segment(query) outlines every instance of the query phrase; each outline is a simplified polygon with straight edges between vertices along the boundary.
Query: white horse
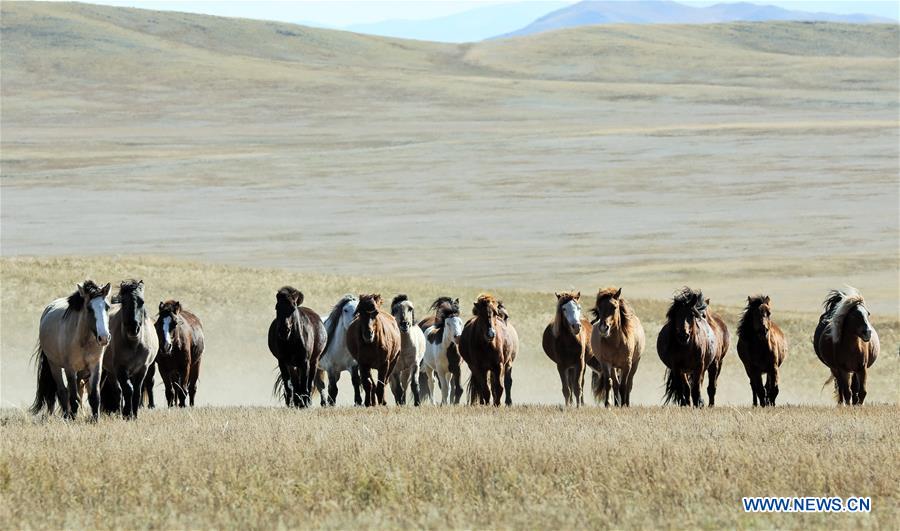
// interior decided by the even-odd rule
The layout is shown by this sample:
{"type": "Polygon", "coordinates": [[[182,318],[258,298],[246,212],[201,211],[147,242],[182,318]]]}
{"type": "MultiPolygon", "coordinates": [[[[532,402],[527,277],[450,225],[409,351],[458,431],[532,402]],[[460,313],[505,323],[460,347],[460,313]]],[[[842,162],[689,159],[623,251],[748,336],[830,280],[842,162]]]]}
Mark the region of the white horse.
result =
{"type": "Polygon", "coordinates": [[[342,371],[350,371],[352,383],[354,390],[354,402],[357,406],[362,404],[362,399],[360,391],[360,378],[356,361],[350,353],[347,346],[346,337],[347,328],[354,319],[359,300],[355,295],[349,294],[343,296],[333,308],[324,323],[327,334],[325,350],[318,362],[315,384],[320,394],[322,406],[335,405],[338,392],[338,382],[342,371]],[[328,382],[328,394],[325,393],[325,384],[326,374],[328,382]]]}
{"type": "Polygon", "coordinates": [[[45,407],[51,415],[55,407],[55,401],[59,402],[66,418],[74,418],[81,403],[85,381],[87,381],[89,401],[94,421],[98,418],[100,402],[100,379],[104,352],[110,341],[109,312],[110,283],[100,288],[90,279],[81,284],[77,284],[77,290],[67,298],[56,299],[45,308],[41,316],[39,330],[39,342],[36,353],[37,359],[37,392],[30,412],[37,414],[45,407]]]}
{"type": "Polygon", "coordinates": [[[422,361],[421,370],[424,374],[423,380],[427,382],[429,398],[434,405],[434,376],[437,375],[441,390],[441,405],[448,404],[451,386],[456,387],[461,386],[461,382],[456,382],[452,372],[447,354],[449,348],[454,344],[458,346],[464,325],[457,311],[448,310],[437,323],[426,330],[425,335],[427,340],[425,355],[422,361]]]}
{"type": "Polygon", "coordinates": [[[415,406],[420,406],[419,367],[426,349],[426,340],[423,332],[416,323],[415,309],[413,304],[406,295],[399,295],[393,299],[391,306],[391,312],[398,324],[401,337],[401,349],[390,377],[391,390],[398,405],[404,405],[406,401],[406,391],[407,387],[411,388],[415,406]]]}

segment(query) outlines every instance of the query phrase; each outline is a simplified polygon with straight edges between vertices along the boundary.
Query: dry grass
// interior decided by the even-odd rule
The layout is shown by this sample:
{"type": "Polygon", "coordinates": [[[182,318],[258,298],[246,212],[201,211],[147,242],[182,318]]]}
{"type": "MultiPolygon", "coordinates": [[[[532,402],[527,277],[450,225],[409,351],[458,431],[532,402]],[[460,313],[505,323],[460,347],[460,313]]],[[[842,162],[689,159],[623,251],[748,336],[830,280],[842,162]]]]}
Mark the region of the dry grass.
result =
{"type": "Polygon", "coordinates": [[[700,411],[648,408],[614,411],[591,408],[563,411],[556,407],[387,409],[374,411],[351,409],[297,411],[269,408],[201,408],[189,411],[152,411],[135,423],[103,418],[99,425],[33,420],[21,414],[4,413],[0,422],[0,521],[4,528],[498,528],[873,528],[896,529],[900,521],[900,430],[896,405],[845,409],[788,407],[765,411],[726,407],[700,411]],[[745,496],[872,496],[872,514],[743,514],[740,497],[745,496]]]}

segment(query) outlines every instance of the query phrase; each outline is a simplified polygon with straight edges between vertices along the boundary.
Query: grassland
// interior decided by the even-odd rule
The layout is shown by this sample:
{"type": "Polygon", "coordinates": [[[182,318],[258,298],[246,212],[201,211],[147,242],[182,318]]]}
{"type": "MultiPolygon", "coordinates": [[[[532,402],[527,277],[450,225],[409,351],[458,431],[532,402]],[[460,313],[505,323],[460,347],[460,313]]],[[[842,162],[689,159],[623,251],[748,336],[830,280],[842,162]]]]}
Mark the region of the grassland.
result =
{"type": "Polygon", "coordinates": [[[455,45],[398,40],[274,23],[76,4],[2,2],[2,240],[4,255],[83,255],[148,254],[305,271],[555,290],[562,285],[625,283],[634,297],[663,300],[679,284],[701,284],[732,300],[766,290],[786,309],[805,311],[819,303],[824,288],[848,283],[878,297],[876,312],[896,314],[900,302],[897,263],[898,62],[898,26],[793,23],[587,27],[524,38],[455,45]]]}
{"type": "Polygon", "coordinates": [[[151,411],[136,422],[102,418],[99,425],[36,420],[6,411],[0,419],[0,520],[5,528],[454,528],[872,528],[895,529],[899,523],[900,435],[896,405],[848,409],[788,407],[765,411],[726,407],[697,411],[635,407],[627,411],[520,406],[511,409],[463,408],[392,408],[376,411],[353,409],[295,411],[271,408],[200,408],[189,411],[151,411]],[[743,514],[740,497],[749,496],[872,496],[872,514],[743,514]]]}

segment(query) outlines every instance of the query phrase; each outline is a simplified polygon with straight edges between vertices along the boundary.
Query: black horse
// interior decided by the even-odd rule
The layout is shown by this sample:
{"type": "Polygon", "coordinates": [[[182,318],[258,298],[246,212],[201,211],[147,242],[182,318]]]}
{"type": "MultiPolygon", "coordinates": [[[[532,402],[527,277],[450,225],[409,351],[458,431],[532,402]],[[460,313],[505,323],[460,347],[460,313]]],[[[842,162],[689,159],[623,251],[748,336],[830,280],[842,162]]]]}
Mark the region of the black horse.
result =
{"type": "Polygon", "coordinates": [[[325,327],[320,316],[311,309],[301,306],[304,297],[301,292],[289,286],[284,286],[276,294],[276,316],[269,327],[268,336],[269,349],[278,361],[280,376],[275,385],[275,394],[282,388],[286,406],[306,407],[310,405],[311,393],[319,359],[324,350],[327,335],[325,327]]]}

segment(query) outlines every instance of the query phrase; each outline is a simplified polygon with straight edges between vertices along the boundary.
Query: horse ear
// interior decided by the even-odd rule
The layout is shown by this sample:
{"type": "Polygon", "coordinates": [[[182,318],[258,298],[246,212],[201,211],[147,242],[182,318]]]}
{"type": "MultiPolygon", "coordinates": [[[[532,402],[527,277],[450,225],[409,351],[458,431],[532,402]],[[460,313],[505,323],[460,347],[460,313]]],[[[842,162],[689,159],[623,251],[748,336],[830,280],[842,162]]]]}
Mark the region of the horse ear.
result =
{"type": "Polygon", "coordinates": [[[164,302],[162,301],[160,301],[159,306],[159,311],[163,311],[162,310],[164,306],[164,302]]]}
{"type": "Polygon", "coordinates": [[[578,291],[575,296],[575,300],[580,300],[581,294],[581,293],[582,292],[578,291]]]}
{"type": "Polygon", "coordinates": [[[111,284],[108,282],[101,290],[101,295],[104,297],[108,296],[109,292],[110,292],[111,284]]]}
{"type": "Polygon", "coordinates": [[[748,296],[747,298],[747,302],[748,304],[751,303],[752,299],[751,296],[748,296]]]}
{"type": "Polygon", "coordinates": [[[560,299],[561,298],[561,294],[557,292],[555,292],[555,295],[557,299],[560,299]]]}
{"type": "Polygon", "coordinates": [[[710,298],[706,297],[704,301],[707,306],[710,304],[710,298]]]}
{"type": "Polygon", "coordinates": [[[764,299],[765,304],[769,304],[770,302],[770,298],[769,296],[765,296],[764,299]]]}
{"type": "Polygon", "coordinates": [[[622,289],[620,286],[614,296],[615,299],[619,299],[621,295],[622,291],[622,289]]]}
{"type": "Polygon", "coordinates": [[[78,293],[83,297],[84,297],[84,288],[82,283],[76,283],[76,288],[78,293]]]}
{"type": "Polygon", "coordinates": [[[175,301],[174,306],[174,312],[176,315],[179,314],[182,308],[182,307],[179,301],[175,301]]]}
{"type": "Polygon", "coordinates": [[[301,305],[304,300],[304,296],[302,292],[298,291],[297,291],[294,296],[294,300],[296,305],[301,305]]]}

